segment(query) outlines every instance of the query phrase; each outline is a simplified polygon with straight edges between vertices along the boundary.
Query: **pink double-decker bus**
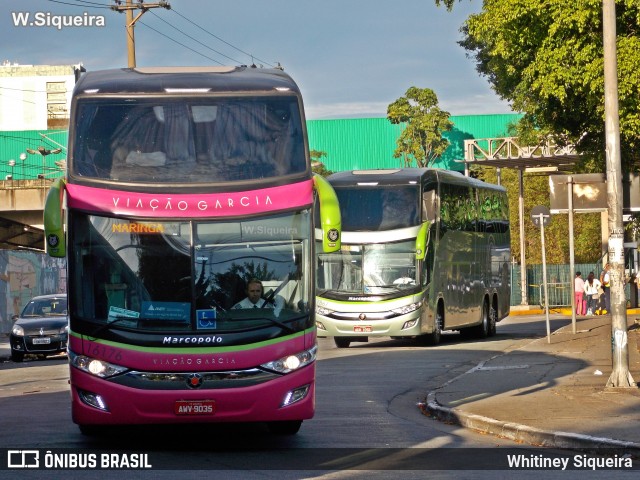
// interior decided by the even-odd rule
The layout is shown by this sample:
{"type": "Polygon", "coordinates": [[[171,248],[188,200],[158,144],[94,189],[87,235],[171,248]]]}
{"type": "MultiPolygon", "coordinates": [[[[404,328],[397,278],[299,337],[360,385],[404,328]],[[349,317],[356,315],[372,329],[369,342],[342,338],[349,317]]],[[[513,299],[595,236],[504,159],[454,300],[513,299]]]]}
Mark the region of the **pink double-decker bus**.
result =
{"type": "Polygon", "coordinates": [[[312,176],[300,88],[282,70],[241,67],[208,68],[145,68],[88,72],[76,84],[72,102],[66,177],[54,184],[47,198],[44,220],[48,254],[68,258],[69,352],[73,420],[85,434],[109,425],[221,422],[266,422],[273,432],[295,434],[304,420],[313,417],[316,344],[314,313],[314,207],[319,209],[326,252],[340,249],[340,215],[334,190],[321,177],[312,176]]]}

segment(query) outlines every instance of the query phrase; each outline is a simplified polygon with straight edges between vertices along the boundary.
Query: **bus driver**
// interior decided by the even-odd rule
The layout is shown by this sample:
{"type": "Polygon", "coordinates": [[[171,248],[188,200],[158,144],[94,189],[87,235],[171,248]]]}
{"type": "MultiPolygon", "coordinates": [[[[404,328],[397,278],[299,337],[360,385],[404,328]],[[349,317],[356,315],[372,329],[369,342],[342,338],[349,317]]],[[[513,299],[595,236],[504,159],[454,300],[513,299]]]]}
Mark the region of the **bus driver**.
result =
{"type": "Polygon", "coordinates": [[[255,278],[253,278],[248,282],[246,291],[247,297],[233,306],[232,309],[251,309],[264,308],[275,309],[274,313],[277,317],[282,309],[282,297],[277,296],[273,299],[266,299],[262,298],[264,289],[261,281],[255,278]]]}

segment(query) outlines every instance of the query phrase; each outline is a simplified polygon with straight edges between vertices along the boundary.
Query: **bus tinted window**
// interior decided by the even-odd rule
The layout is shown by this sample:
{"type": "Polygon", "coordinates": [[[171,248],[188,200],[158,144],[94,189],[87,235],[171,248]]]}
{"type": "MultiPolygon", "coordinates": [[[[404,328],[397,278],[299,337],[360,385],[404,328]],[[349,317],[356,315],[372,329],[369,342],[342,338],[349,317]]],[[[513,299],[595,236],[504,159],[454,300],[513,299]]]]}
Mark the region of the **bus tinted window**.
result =
{"type": "Polygon", "coordinates": [[[336,192],[340,203],[342,228],[346,231],[389,230],[419,224],[420,205],[418,187],[397,186],[379,187],[374,188],[358,187],[336,188],[336,192]]]}
{"type": "Polygon", "coordinates": [[[183,183],[201,183],[250,180],[302,173],[306,170],[306,164],[303,128],[297,97],[234,97],[208,98],[170,100],[154,98],[115,99],[103,98],[79,100],[77,107],[73,151],[70,165],[72,174],[90,178],[146,183],[160,182],[183,183]]]}

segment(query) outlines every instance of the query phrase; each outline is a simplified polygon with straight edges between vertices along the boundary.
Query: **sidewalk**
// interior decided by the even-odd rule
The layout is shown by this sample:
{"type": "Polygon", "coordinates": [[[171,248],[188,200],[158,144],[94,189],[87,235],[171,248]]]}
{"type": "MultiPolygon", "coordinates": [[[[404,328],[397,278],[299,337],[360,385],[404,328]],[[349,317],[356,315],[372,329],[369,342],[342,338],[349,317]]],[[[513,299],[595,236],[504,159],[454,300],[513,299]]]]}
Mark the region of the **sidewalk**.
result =
{"type": "MultiPolygon", "coordinates": [[[[640,391],[637,387],[625,388],[606,388],[612,369],[611,319],[609,315],[594,317],[579,317],[576,322],[576,334],[572,333],[571,317],[569,313],[567,325],[552,333],[550,344],[546,336],[531,341],[522,348],[497,355],[453,379],[428,394],[426,403],[422,406],[425,414],[472,429],[532,445],[589,450],[605,449],[640,456],[640,391]]],[[[634,311],[627,314],[628,332],[629,369],[635,383],[640,382],[640,315],[634,311]]]]}

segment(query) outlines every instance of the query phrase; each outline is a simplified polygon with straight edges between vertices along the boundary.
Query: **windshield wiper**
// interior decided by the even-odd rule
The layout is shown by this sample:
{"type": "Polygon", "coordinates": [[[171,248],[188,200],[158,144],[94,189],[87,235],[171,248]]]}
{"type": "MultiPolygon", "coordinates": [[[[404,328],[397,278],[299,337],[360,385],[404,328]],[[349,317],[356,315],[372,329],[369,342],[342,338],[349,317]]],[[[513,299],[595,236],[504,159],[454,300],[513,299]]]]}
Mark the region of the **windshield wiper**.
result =
{"type": "Polygon", "coordinates": [[[136,317],[123,316],[119,315],[117,316],[111,316],[112,320],[108,319],[105,323],[97,327],[94,332],[93,332],[88,336],[96,340],[96,337],[105,330],[112,328],[111,327],[115,324],[125,321],[125,320],[138,322],[140,319],[136,317]]]}
{"type": "Polygon", "coordinates": [[[285,324],[273,318],[264,317],[260,317],[260,319],[263,319],[268,321],[286,331],[290,333],[296,333],[296,330],[285,324]]]}

